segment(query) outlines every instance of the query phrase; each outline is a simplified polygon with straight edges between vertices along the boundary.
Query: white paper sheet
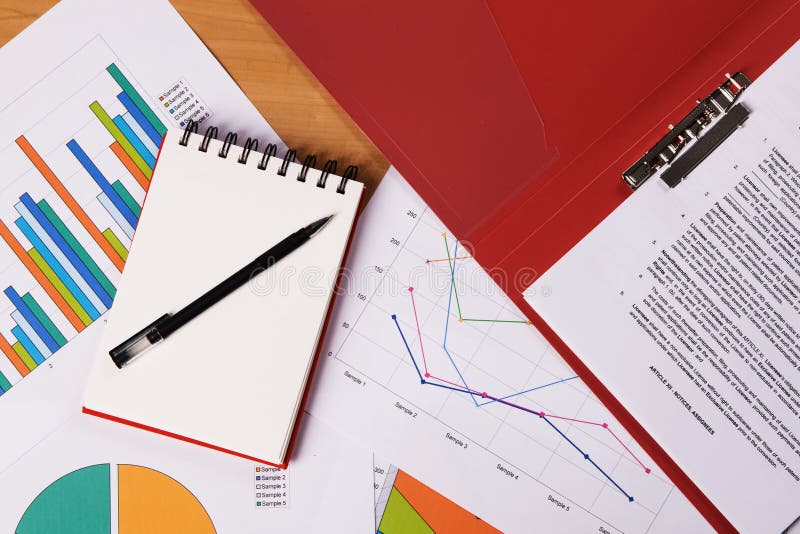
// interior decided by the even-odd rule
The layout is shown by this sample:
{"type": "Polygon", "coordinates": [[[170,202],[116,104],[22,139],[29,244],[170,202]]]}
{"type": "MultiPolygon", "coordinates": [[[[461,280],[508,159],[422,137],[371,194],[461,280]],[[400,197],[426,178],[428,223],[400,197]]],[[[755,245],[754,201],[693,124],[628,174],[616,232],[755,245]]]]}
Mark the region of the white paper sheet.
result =
{"type": "Polygon", "coordinates": [[[675,523],[694,533],[710,528],[584,385],[479,266],[464,254],[463,248],[395,170],[389,170],[359,221],[343,287],[335,309],[308,411],[350,434],[436,491],[501,530],[509,532],[587,532],[591,531],[666,532],[675,523]]]}
{"type": "Polygon", "coordinates": [[[796,74],[800,68],[800,46],[796,45],[744,92],[741,101],[752,113],[746,123],[674,190],[653,177],[525,292],[526,299],[674,459],[735,526],[744,531],[777,531],[786,528],[800,513],[800,408],[797,331],[800,327],[797,285],[800,281],[796,253],[800,212],[798,208],[800,89],[796,74]]]}

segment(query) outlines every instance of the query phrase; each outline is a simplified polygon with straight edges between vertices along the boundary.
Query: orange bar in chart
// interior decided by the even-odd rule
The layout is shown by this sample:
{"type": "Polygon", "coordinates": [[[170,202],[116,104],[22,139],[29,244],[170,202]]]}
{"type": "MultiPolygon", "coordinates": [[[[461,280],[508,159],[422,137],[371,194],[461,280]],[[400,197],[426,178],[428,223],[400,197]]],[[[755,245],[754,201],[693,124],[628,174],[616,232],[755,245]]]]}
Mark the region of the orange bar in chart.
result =
{"type": "Polygon", "coordinates": [[[408,502],[434,532],[444,532],[499,533],[499,531],[469,512],[399,469],[394,482],[394,487],[408,502]]]}
{"type": "Polygon", "coordinates": [[[19,242],[13,235],[4,223],[0,220],[0,236],[9,246],[14,253],[45,291],[69,321],[78,333],[85,328],[84,324],[49,280],[46,276],[33,261],[19,242]]]}
{"type": "Polygon", "coordinates": [[[31,370],[27,367],[2,334],[0,334],[0,350],[9,360],[22,377],[25,377],[31,370]]]}
{"type": "Polygon", "coordinates": [[[110,146],[111,149],[121,162],[140,185],[144,191],[147,191],[150,182],[124,150],[119,143],[115,141],[110,146]]]}
{"type": "Polygon", "coordinates": [[[100,231],[77,202],[67,190],[58,178],[24,136],[16,138],[16,143],[80,222],[109,258],[117,269],[121,272],[124,266],[124,261],[105,238],[100,231]]]}

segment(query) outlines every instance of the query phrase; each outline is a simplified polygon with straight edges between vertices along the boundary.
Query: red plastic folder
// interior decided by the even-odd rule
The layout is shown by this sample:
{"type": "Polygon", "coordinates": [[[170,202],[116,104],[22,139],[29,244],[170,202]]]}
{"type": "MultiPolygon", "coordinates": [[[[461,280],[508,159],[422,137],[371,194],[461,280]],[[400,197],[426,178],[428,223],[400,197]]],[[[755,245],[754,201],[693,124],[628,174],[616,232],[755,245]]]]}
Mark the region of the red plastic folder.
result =
{"type": "Polygon", "coordinates": [[[525,302],[520,292],[533,281],[529,273],[543,273],[631,193],[620,175],[696,104],[724,81],[725,72],[741,71],[754,80],[800,37],[800,6],[796,0],[710,0],[700,3],[684,0],[655,5],[628,0],[613,2],[514,2],[494,0],[375,2],[348,0],[329,2],[297,0],[276,6],[264,0],[250,0],[460,240],[466,243],[485,270],[507,272],[505,289],[595,393],[718,530],[733,530],[732,525],[525,302]]]}

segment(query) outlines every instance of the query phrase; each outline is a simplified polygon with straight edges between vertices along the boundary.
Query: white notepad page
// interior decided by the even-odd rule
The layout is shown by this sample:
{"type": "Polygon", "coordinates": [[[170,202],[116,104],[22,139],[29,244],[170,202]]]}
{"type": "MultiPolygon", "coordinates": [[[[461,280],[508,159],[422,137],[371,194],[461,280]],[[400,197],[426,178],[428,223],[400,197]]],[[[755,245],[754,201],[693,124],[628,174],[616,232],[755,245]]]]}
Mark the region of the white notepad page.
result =
{"type": "Polygon", "coordinates": [[[284,158],[270,157],[265,171],[258,168],[262,154],[253,151],[245,164],[237,162],[243,148],[232,146],[226,159],[219,156],[223,141],[211,140],[206,153],[199,150],[203,135],[191,134],[186,147],[179,144],[183,131],[171,130],[164,142],[128,259],[86,389],[85,408],[275,464],[283,464],[363,190],[363,184],[348,181],[343,194],[336,191],[341,178],[330,174],[324,188],[317,185],[321,171],[309,169],[304,183],[297,179],[302,166],[293,162],[284,177],[277,174],[284,158]],[[120,370],[109,357],[108,351],[165,313],[174,313],[295,231],[320,218],[333,214],[333,219],[308,242],[120,370]]]}

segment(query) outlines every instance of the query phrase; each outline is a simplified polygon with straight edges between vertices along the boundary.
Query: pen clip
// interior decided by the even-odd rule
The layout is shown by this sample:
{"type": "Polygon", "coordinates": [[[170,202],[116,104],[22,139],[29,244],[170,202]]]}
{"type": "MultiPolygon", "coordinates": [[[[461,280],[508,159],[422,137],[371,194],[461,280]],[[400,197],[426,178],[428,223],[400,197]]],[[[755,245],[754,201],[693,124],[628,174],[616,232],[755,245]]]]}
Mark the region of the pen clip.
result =
{"type": "Polygon", "coordinates": [[[109,355],[116,366],[121,369],[135,357],[139,355],[166,337],[158,330],[170,319],[171,315],[167,313],[125,341],[109,351],[109,355]]]}

